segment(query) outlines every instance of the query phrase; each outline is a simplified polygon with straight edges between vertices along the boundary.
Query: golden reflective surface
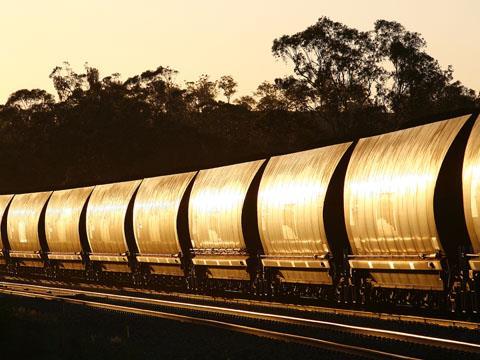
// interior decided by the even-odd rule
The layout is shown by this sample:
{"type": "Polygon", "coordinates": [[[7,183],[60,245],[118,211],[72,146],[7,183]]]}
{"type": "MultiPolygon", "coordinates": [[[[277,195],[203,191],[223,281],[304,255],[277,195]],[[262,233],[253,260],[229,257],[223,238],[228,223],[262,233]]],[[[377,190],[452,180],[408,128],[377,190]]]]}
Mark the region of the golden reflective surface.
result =
{"type": "MultiPolygon", "coordinates": [[[[13,194],[10,194],[6,195],[0,195],[0,222],[2,221],[4,216],[6,215],[5,212],[12,199],[14,195],[13,194]]],[[[7,239],[1,239],[0,242],[0,247],[3,248],[3,243],[2,241],[7,239]]],[[[4,255],[3,254],[1,250],[0,251],[0,256],[4,255]]],[[[0,237],[2,236],[1,234],[0,237]]]]}
{"type": "Polygon", "coordinates": [[[279,280],[282,282],[296,283],[309,284],[331,284],[332,281],[327,271],[300,271],[289,269],[280,269],[279,272],[280,275],[279,280]]]}
{"type": "Polygon", "coordinates": [[[194,249],[228,249],[232,250],[245,249],[245,243],[243,235],[241,222],[243,205],[249,187],[255,175],[265,160],[251,162],[205,170],[199,172],[194,182],[189,204],[189,225],[192,242],[194,249]]]}
{"type": "Polygon", "coordinates": [[[480,219],[479,215],[480,203],[480,121],[477,119],[474,125],[467,144],[463,166],[463,196],[465,216],[467,226],[474,253],[480,253],[480,219]]]}
{"type": "MultiPolygon", "coordinates": [[[[463,116],[457,118],[363,139],[359,141],[352,155],[346,174],[344,200],[346,227],[353,254],[358,255],[409,255],[430,254],[443,250],[439,241],[434,215],[434,191],[437,178],[444,158],[455,137],[469,116],[463,116]]],[[[432,287],[438,286],[438,282],[431,282],[432,287]]],[[[416,279],[422,283],[425,278],[416,279]]],[[[399,279],[398,284],[406,282],[399,279]]],[[[383,281],[378,276],[376,281],[383,281]]],[[[404,275],[391,274],[398,277],[404,275]]]]}
{"type": "Polygon", "coordinates": [[[170,255],[177,254],[181,251],[177,230],[177,217],[181,201],[187,187],[195,175],[195,172],[157,177],[144,179],[138,190],[134,204],[133,217],[135,236],[140,255],[141,254],[166,254],[170,255]]]}
{"type": "Polygon", "coordinates": [[[209,267],[207,271],[207,277],[212,278],[218,279],[233,280],[241,280],[246,281],[250,280],[249,274],[243,269],[234,268],[214,267],[209,267]]]}
{"type": "Polygon", "coordinates": [[[136,190],[140,184],[141,180],[132,181],[101,185],[96,186],[91,195],[87,208],[86,222],[88,239],[92,253],[109,254],[122,254],[128,251],[125,232],[125,225],[126,215],[129,203],[136,190]]]}
{"type": "Polygon", "coordinates": [[[444,286],[443,282],[438,273],[434,274],[416,273],[410,273],[402,274],[374,272],[373,276],[376,280],[377,284],[385,287],[398,288],[414,289],[427,290],[443,290],[444,286]]]}
{"type": "Polygon", "coordinates": [[[360,140],[353,153],[347,171],[345,183],[345,213],[347,230],[354,254],[395,255],[431,254],[441,249],[435,224],[433,199],[436,180],[445,155],[458,132],[468,117],[468,116],[426,125],[360,140]]]}
{"type": "Polygon", "coordinates": [[[80,219],[83,208],[94,187],[81,188],[56,191],[53,192],[48,203],[45,216],[45,229],[48,246],[51,253],[78,253],[82,251],[80,239],[80,219]]]}
{"type": "Polygon", "coordinates": [[[323,215],[324,203],[327,189],[334,171],[339,162],[351,143],[345,143],[271,158],[267,165],[260,184],[257,207],[258,221],[261,240],[266,255],[301,256],[323,255],[329,252],[329,247],[325,231],[323,215]]]}
{"type": "Polygon", "coordinates": [[[52,192],[40,192],[15,195],[11,202],[7,217],[7,234],[11,251],[26,252],[34,252],[41,251],[39,232],[39,222],[42,211],[52,192]]]}

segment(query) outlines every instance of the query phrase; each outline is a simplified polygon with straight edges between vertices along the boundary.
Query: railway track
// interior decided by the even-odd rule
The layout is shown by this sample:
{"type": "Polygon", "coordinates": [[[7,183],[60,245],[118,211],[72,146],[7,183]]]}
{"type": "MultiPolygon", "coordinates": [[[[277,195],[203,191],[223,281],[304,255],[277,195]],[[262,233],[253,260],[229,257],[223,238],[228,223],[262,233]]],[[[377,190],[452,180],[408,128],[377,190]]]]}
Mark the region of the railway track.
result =
{"type": "Polygon", "coordinates": [[[413,359],[417,356],[423,358],[437,355],[445,358],[457,356],[464,358],[480,358],[480,344],[377,328],[360,326],[254,311],[176,301],[149,298],[75,289],[18,283],[0,282],[0,293],[16,296],[21,296],[58,301],[100,309],[166,319],[219,328],[287,342],[292,342],[365,358],[413,359]],[[342,338],[342,344],[334,340],[342,338]]]}
{"type": "Polygon", "coordinates": [[[67,283],[51,280],[42,280],[32,281],[32,279],[24,279],[6,276],[2,278],[5,281],[0,281],[0,286],[13,283],[22,284],[48,286],[58,288],[66,287],[70,289],[83,290],[113,294],[117,293],[128,294],[135,298],[143,296],[148,296],[164,299],[174,299],[175,301],[190,302],[198,304],[210,304],[221,305],[226,307],[243,308],[253,308],[265,310],[266,312],[303,313],[302,318],[306,315],[314,315],[321,314],[348,317],[362,318],[362,319],[386,322],[390,321],[432,326],[440,328],[452,328],[475,331],[480,331],[480,322],[462,320],[456,318],[432,317],[421,316],[398,313],[375,312],[366,310],[350,309],[339,307],[323,306],[291,303],[289,302],[278,302],[270,300],[250,299],[238,297],[229,297],[179,292],[126,287],[114,287],[105,285],[86,283],[76,283],[72,286],[67,283]]]}

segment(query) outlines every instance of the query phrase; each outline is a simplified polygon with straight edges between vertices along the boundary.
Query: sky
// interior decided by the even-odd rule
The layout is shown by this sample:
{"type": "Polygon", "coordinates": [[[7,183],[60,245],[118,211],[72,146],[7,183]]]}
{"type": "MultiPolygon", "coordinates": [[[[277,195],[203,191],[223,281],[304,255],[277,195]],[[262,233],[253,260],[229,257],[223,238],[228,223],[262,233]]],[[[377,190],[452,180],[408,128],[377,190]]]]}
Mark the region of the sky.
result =
{"type": "Polygon", "coordinates": [[[102,77],[118,72],[124,79],[160,65],[178,69],[177,82],[181,84],[185,81],[194,80],[205,73],[216,79],[223,75],[232,75],[239,84],[239,95],[252,93],[261,82],[292,73],[292,66],[274,58],[270,51],[273,40],[283,35],[296,33],[315,23],[319,17],[324,16],[362,30],[371,30],[376,19],[396,20],[408,29],[421,33],[428,43],[428,53],[438,60],[442,66],[452,65],[455,71],[454,77],[469,87],[480,91],[480,0],[400,0],[295,0],[246,0],[235,2],[220,0],[179,0],[175,1],[147,0],[85,0],[81,1],[49,0],[0,0],[0,104],[5,102],[10,94],[18,89],[42,88],[54,93],[49,74],[54,67],[68,60],[76,72],[82,72],[85,61],[99,69],[102,77]]]}

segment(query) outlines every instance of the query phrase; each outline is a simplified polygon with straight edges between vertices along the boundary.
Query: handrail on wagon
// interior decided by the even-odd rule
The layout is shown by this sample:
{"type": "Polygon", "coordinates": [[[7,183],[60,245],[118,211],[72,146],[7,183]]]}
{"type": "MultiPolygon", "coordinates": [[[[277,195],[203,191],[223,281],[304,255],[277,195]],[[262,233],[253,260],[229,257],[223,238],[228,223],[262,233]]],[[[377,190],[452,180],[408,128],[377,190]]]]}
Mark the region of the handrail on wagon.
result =
{"type": "Polygon", "coordinates": [[[328,253],[326,253],[322,255],[318,254],[312,255],[260,255],[260,258],[265,259],[272,258],[281,259],[279,258],[292,259],[326,259],[330,257],[330,253],[326,252],[328,253]]]}
{"type": "Polygon", "coordinates": [[[373,255],[368,255],[364,254],[360,255],[348,255],[349,260],[350,259],[362,258],[369,259],[400,259],[409,258],[413,259],[417,258],[424,259],[438,259],[442,257],[443,256],[439,253],[434,253],[430,254],[408,254],[402,255],[404,254],[379,255],[371,254],[373,255]]]}

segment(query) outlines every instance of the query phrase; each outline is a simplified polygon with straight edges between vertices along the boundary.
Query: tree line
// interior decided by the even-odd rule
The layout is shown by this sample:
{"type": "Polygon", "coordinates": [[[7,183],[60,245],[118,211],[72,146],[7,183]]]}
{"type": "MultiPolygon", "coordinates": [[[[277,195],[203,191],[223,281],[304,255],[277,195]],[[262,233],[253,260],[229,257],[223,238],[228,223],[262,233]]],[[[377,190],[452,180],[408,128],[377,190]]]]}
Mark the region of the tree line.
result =
{"type": "Polygon", "coordinates": [[[204,74],[196,80],[180,84],[176,81],[177,71],[169,67],[161,66],[123,80],[118,72],[102,78],[98,69],[86,63],[83,72],[77,72],[66,62],[54,68],[50,75],[57,96],[40,89],[22,89],[11,94],[5,104],[0,106],[0,162],[1,168],[0,189],[3,193],[72,187],[132,179],[191,170],[250,160],[306,149],[379,133],[426,121],[432,115],[444,112],[470,111],[480,106],[479,94],[453,79],[453,67],[443,68],[426,50],[426,42],[418,33],[409,31],[397,22],[378,20],[371,31],[360,31],[322,16],[315,24],[296,34],[281,36],[273,41],[272,55],[292,65],[292,75],[262,82],[252,95],[237,96],[237,81],[227,74],[215,80],[204,74]]]}

